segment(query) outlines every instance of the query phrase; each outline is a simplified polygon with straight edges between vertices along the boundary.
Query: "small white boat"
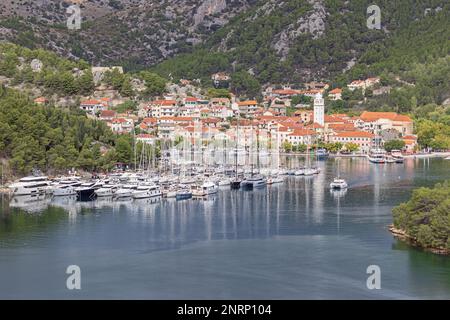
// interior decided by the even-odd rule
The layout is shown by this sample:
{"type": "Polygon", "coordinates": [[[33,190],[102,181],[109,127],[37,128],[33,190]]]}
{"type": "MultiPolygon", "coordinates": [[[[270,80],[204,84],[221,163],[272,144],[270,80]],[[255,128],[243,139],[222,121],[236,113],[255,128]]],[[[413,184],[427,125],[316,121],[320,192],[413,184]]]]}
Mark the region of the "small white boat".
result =
{"type": "Polygon", "coordinates": [[[394,157],[386,155],[385,158],[385,163],[395,163],[396,161],[394,158],[394,157]]]}
{"type": "Polygon", "coordinates": [[[301,168],[299,169],[294,171],[294,175],[297,176],[305,175],[305,170],[307,169],[301,168]]]}
{"type": "Polygon", "coordinates": [[[316,169],[310,168],[306,168],[304,171],[304,175],[307,176],[311,176],[317,173],[316,169]]]}
{"type": "Polygon", "coordinates": [[[346,189],[348,186],[345,180],[340,178],[335,178],[330,184],[330,188],[333,189],[337,189],[341,190],[342,189],[346,189]]]}

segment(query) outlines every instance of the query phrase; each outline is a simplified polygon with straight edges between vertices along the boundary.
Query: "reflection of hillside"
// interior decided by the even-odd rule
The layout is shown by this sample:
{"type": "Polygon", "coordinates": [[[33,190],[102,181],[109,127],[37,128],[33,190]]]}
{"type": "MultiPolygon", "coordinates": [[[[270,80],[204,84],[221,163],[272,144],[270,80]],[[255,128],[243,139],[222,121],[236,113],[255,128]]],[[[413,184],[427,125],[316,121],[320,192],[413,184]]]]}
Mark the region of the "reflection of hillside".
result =
{"type": "MultiPolygon", "coordinates": [[[[12,208],[8,213],[3,212],[0,216],[0,239],[16,239],[39,230],[40,231],[49,229],[51,226],[64,221],[67,217],[66,211],[60,208],[52,207],[48,207],[45,203],[45,214],[30,214],[30,211],[25,211],[20,207],[17,206],[12,208]]],[[[27,203],[26,208],[32,207],[34,205],[38,208],[44,204],[39,204],[34,201],[33,204],[27,203]]],[[[23,202],[18,202],[14,202],[15,206],[18,203],[22,206],[23,202]]]]}

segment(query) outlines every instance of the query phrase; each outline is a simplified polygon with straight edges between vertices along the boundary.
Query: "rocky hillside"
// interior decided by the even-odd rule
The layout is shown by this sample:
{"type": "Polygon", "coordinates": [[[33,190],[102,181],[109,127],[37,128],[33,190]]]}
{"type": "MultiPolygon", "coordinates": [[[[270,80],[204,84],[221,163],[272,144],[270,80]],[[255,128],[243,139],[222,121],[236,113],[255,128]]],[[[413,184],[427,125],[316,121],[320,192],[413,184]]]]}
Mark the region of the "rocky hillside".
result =
{"type": "Polygon", "coordinates": [[[380,0],[376,3],[381,9],[381,30],[372,30],[367,27],[367,8],[374,3],[369,0],[168,0],[157,1],[137,0],[41,0],[32,1],[15,0],[3,0],[0,5],[0,37],[27,47],[44,47],[65,56],[84,59],[95,65],[120,64],[130,71],[151,67],[166,77],[197,79],[208,79],[212,73],[222,71],[237,74],[235,84],[243,82],[254,88],[266,83],[299,82],[311,79],[334,79],[345,71],[347,78],[357,78],[367,73],[379,73],[399,64],[405,69],[404,63],[424,63],[423,59],[436,59],[449,54],[450,5],[447,0],[380,0]],[[73,1],[81,4],[83,22],[82,29],[77,31],[69,31],[64,24],[68,16],[64,11],[73,1]],[[248,84],[250,76],[255,83],[248,84]]]}
{"type": "Polygon", "coordinates": [[[104,64],[119,63],[133,69],[154,64],[181,51],[185,51],[194,45],[202,42],[207,36],[228,23],[235,15],[250,8],[256,1],[252,0],[172,0],[158,1],[136,0],[39,0],[35,1],[17,0],[5,0],[0,3],[0,39],[9,40],[28,47],[43,47],[69,57],[83,58],[95,64],[104,64]],[[66,21],[70,15],[65,10],[74,2],[80,5],[83,24],[81,30],[71,31],[66,28],[66,21]]]}
{"type": "MultiPolygon", "coordinates": [[[[285,0],[281,1],[267,0],[264,4],[250,9],[210,36],[206,42],[188,55],[180,56],[163,63],[158,68],[159,72],[184,77],[193,77],[215,72],[217,68],[230,72],[244,72],[254,76],[262,84],[270,82],[277,83],[284,81],[297,82],[313,79],[332,78],[347,71],[359,63],[372,64],[389,59],[415,54],[424,56],[435,52],[440,57],[449,54],[449,44],[448,31],[450,27],[450,4],[446,1],[432,0],[428,1],[400,0],[394,2],[385,0],[376,1],[381,10],[381,29],[368,29],[367,24],[367,9],[373,1],[359,0],[285,0]],[[214,55],[214,59],[208,59],[208,55],[214,55]]],[[[359,77],[358,72],[354,72],[351,77],[359,77]]],[[[404,61],[411,64],[414,60],[404,61]]]]}

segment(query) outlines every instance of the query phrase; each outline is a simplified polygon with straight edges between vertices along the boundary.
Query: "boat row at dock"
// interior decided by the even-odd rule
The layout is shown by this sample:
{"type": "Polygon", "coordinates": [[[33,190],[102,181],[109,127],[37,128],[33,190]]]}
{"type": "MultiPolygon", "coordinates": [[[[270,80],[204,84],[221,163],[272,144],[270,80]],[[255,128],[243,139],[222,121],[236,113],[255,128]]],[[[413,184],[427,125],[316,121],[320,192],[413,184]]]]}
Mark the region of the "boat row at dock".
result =
{"type": "Polygon", "coordinates": [[[199,197],[203,197],[217,193],[220,188],[243,189],[250,190],[264,187],[268,185],[284,183],[284,177],[288,175],[297,176],[307,176],[317,174],[321,171],[317,168],[298,168],[294,170],[274,170],[263,173],[256,172],[246,173],[243,169],[236,174],[228,175],[224,173],[207,175],[191,175],[187,176],[176,174],[162,175],[134,172],[129,172],[99,177],[94,177],[84,180],[75,175],[50,179],[46,176],[33,176],[25,177],[10,185],[9,189],[14,197],[50,195],[54,197],[76,196],[78,201],[91,201],[98,198],[109,197],[116,199],[130,198],[135,199],[158,198],[156,197],[174,198],[181,200],[199,197]]]}

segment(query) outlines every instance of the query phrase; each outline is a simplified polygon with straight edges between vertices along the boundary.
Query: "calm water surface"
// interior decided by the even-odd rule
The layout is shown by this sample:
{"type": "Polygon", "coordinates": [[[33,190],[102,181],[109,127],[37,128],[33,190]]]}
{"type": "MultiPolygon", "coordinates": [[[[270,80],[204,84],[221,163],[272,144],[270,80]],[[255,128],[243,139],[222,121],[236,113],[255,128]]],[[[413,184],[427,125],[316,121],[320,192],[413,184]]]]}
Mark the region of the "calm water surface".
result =
{"type": "Polygon", "coordinates": [[[386,228],[392,221],[391,208],[408,199],[413,188],[433,185],[450,177],[450,161],[441,159],[408,159],[405,164],[373,165],[362,159],[342,159],[340,167],[341,175],[347,179],[349,186],[347,193],[330,193],[327,186],[336,173],[336,161],[331,159],[321,164],[323,171],[318,177],[288,177],[286,184],[255,191],[231,191],[223,188],[217,195],[206,200],[168,201],[112,201],[107,199],[90,203],[78,203],[69,198],[34,202],[2,199],[0,211],[0,298],[73,298],[204,299],[320,299],[324,298],[341,299],[353,298],[370,299],[427,298],[450,299],[450,258],[438,256],[409,247],[394,239],[386,228]],[[66,290],[66,267],[77,264],[81,269],[81,290],[66,290]],[[381,290],[369,290],[366,286],[368,265],[378,265],[381,269],[381,290]]]}

